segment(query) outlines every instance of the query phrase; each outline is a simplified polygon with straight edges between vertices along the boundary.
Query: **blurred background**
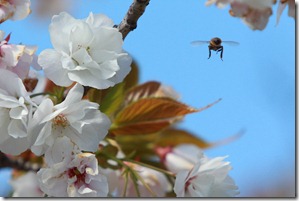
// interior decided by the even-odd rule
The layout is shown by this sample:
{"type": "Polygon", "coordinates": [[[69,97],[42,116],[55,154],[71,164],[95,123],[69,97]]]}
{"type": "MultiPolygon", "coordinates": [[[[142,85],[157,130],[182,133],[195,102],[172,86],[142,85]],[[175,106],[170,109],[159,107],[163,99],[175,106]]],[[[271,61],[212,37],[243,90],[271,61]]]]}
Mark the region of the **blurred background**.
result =
{"type": "MultiPolygon", "coordinates": [[[[221,98],[221,102],[202,112],[188,115],[178,126],[193,133],[210,142],[218,141],[229,137],[245,129],[243,136],[228,144],[206,150],[206,155],[210,157],[229,155],[227,159],[233,167],[230,176],[234,179],[240,190],[240,197],[295,197],[295,20],[287,16],[287,7],[283,13],[277,26],[276,17],[277,4],[273,8],[273,13],[266,28],[262,31],[253,31],[238,18],[231,17],[228,12],[229,6],[223,9],[219,9],[215,6],[205,7],[205,1],[195,0],[191,1],[151,0],[143,16],[139,19],[137,29],[130,33],[125,40],[124,49],[130,53],[140,67],[140,83],[155,80],[172,87],[181,97],[181,101],[195,108],[200,108],[221,98]],[[231,40],[239,42],[239,46],[224,46],[223,62],[217,53],[212,52],[212,57],[208,59],[208,46],[191,47],[190,42],[194,40],[208,40],[217,36],[224,40],[231,40]]],[[[63,11],[67,11],[76,18],[86,18],[90,12],[107,14],[117,25],[121,21],[133,0],[32,0],[32,14],[24,20],[14,22],[8,21],[2,23],[0,29],[8,33],[12,32],[10,43],[21,43],[29,45],[39,45],[38,53],[47,48],[52,48],[48,32],[48,28],[52,15],[63,11]]],[[[6,196],[11,188],[7,182],[11,173],[10,169],[0,169],[0,196],[6,196]]]]}

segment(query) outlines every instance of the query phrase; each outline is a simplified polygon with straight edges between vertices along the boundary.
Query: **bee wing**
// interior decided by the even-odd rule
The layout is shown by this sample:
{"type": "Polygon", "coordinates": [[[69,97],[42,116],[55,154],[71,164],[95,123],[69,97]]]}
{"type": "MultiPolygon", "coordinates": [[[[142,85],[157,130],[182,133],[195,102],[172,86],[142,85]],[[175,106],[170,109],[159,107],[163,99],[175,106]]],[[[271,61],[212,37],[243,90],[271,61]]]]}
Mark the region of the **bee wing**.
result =
{"type": "Polygon", "coordinates": [[[205,44],[209,44],[209,41],[202,41],[198,40],[196,41],[192,41],[191,44],[193,46],[197,46],[205,44]]]}
{"type": "Polygon", "coordinates": [[[229,45],[234,46],[240,45],[238,44],[240,43],[233,41],[223,41],[221,42],[229,45]]]}

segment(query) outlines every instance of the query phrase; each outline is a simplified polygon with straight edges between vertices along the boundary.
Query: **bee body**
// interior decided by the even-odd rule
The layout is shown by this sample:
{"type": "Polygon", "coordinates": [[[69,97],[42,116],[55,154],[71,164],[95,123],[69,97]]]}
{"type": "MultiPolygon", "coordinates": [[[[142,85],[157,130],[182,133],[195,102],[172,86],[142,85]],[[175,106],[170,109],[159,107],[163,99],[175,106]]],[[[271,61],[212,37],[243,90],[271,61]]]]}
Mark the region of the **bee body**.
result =
{"type": "Polygon", "coordinates": [[[223,41],[219,38],[218,37],[214,37],[209,41],[195,41],[191,42],[191,44],[196,46],[198,45],[205,44],[209,44],[208,47],[209,51],[209,55],[208,60],[211,56],[211,50],[216,51],[216,53],[220,52],[220,57],[222,61],[223,55],[223,49],[222,43],[225,43],[231,45],[236,45],[240,44],[238,42],[230,41],[223,41]]]}

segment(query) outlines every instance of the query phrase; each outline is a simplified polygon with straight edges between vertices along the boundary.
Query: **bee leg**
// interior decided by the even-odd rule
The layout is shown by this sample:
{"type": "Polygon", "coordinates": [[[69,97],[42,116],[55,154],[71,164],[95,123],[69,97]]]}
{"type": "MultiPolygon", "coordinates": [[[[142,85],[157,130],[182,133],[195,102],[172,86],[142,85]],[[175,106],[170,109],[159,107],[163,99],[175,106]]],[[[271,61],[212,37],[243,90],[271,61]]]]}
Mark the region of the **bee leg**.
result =
{"type": "Polygon", "coordinates": [[[223,46],[220,47],[222,48],[218,51],[221,51],[220,57],[223,62],[222,56],[223,58],[223,46]]]}
{"type": "Polygon", "coordinates": [[[209,55],[208,60],[211,56],[211,50],[209,46],[209,55]]]}
{"type": "Polygon", "coordinates": [[[221,48],[216,50],[216,54],[218,54],[219,51],[221,51],[221,48]]]}

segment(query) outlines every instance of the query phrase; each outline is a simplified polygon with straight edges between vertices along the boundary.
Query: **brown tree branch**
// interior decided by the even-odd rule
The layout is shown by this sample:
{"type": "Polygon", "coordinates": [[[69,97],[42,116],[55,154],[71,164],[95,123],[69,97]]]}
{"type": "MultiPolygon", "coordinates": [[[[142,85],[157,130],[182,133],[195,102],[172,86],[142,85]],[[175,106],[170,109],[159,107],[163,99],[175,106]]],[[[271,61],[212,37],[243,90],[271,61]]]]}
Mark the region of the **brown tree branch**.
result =
{"type": "Polygon", "coordinates": [[[19,158],[15,160],[8,158],[5,154],[0,151],[0,169],[3,168],[8,168],[6,167],[12,168],[18,170],[29,171],[33,171],[37,172],[41,167],[37,164],[33,164],[27,161],[25,161],[21,158],[19,158]]]}
{"type": "Polygon", "coordinates": [[[146,7],[149,3],[150,0],[134,0],[134,1],[131,5],[126,15],[122,21],[117,27],[122,34],[124,40],[130,31],[134,30],[137,26],[137,22],[138,20],[144,12],[146,8],[146,7]]]}

